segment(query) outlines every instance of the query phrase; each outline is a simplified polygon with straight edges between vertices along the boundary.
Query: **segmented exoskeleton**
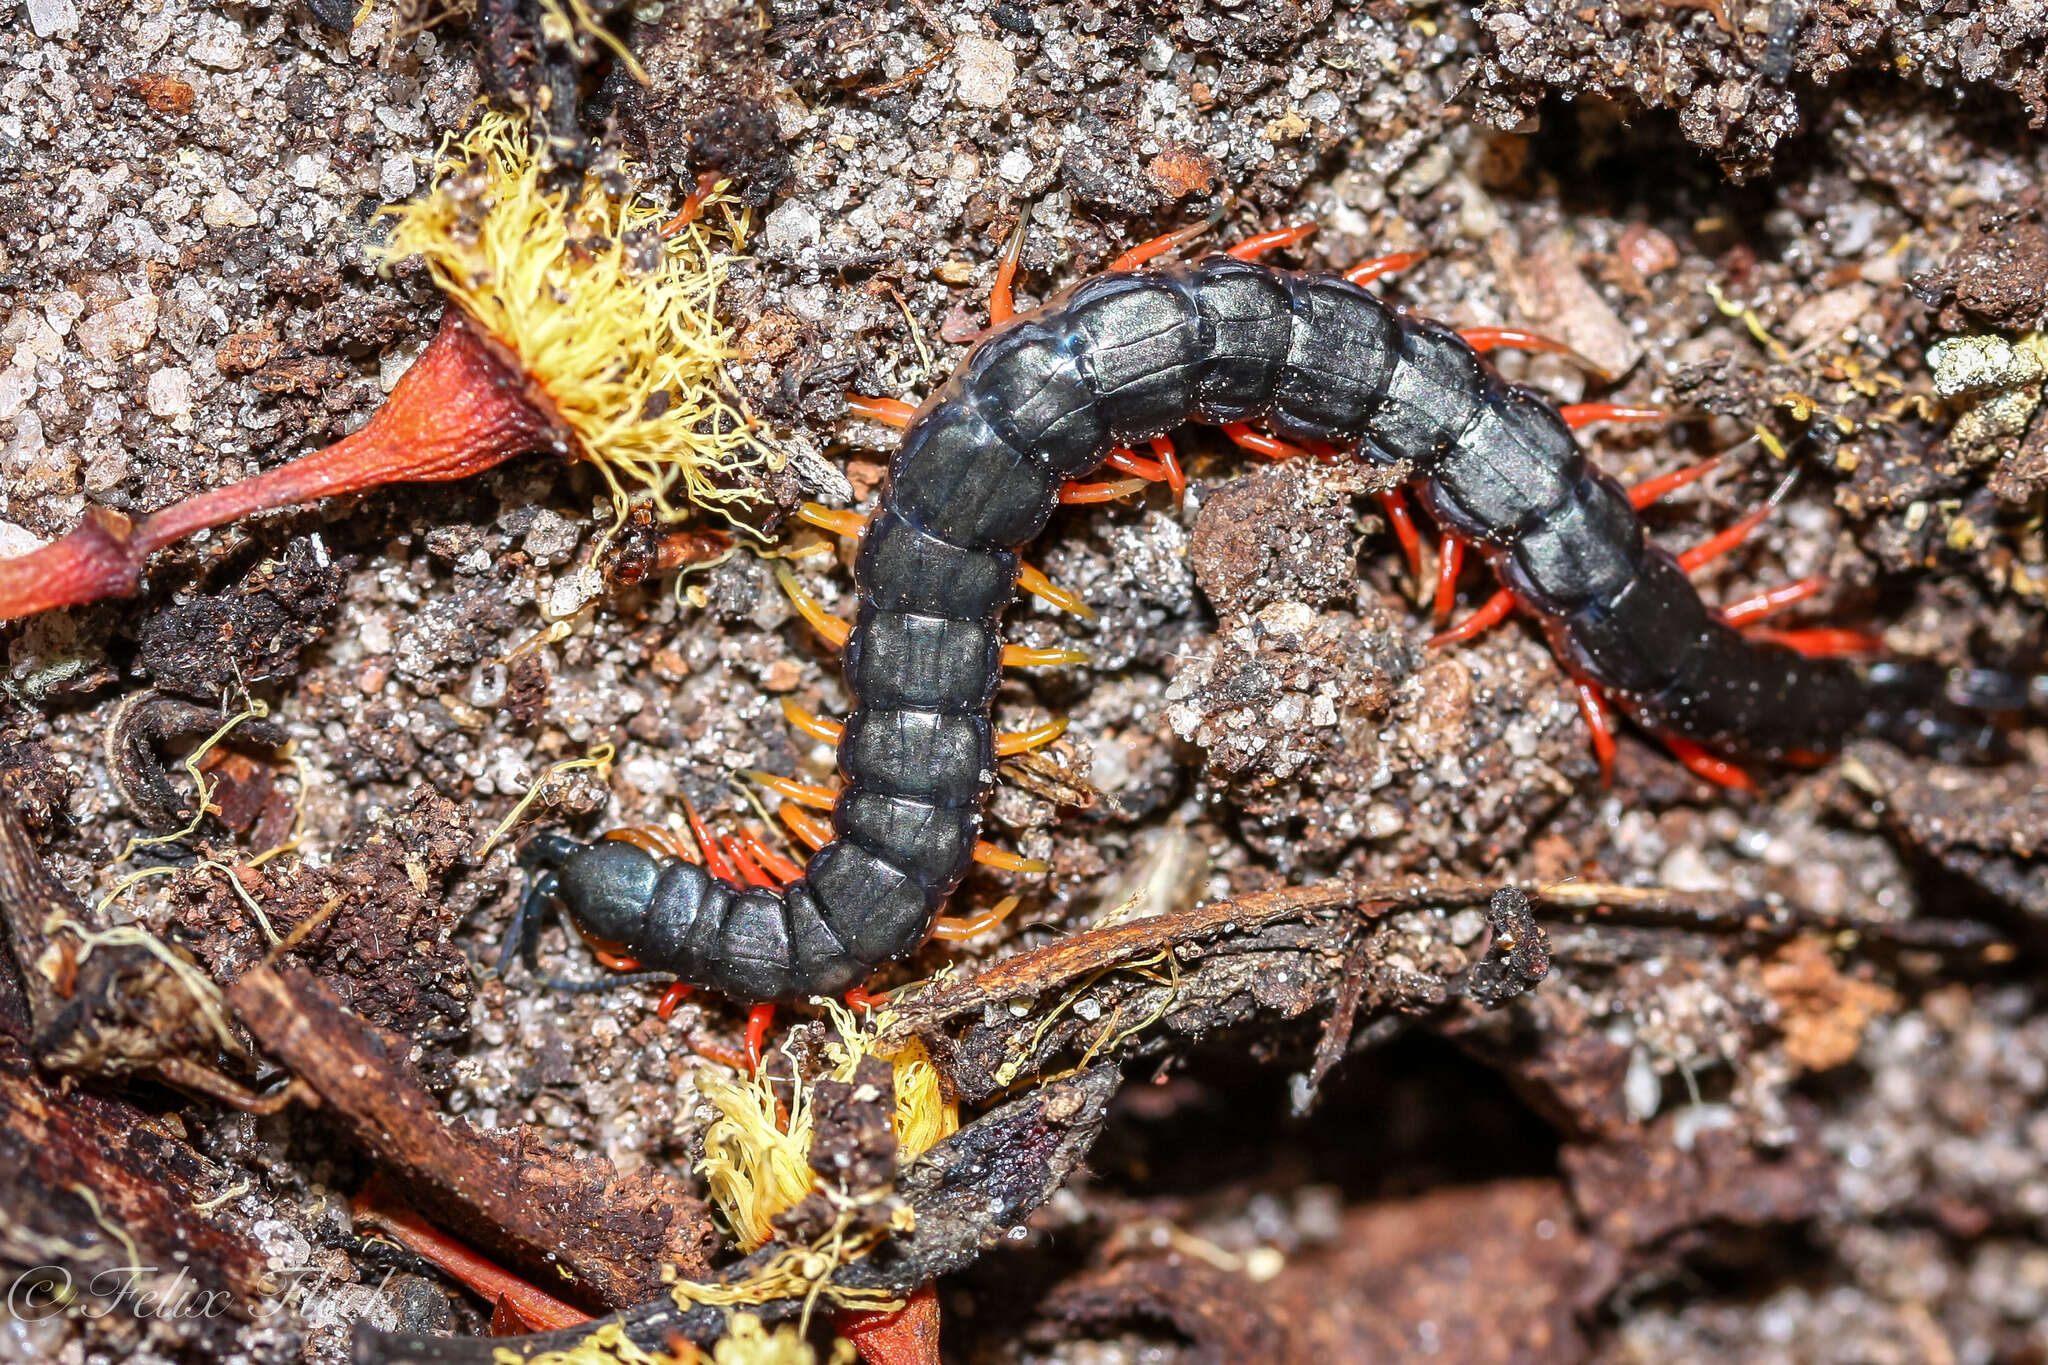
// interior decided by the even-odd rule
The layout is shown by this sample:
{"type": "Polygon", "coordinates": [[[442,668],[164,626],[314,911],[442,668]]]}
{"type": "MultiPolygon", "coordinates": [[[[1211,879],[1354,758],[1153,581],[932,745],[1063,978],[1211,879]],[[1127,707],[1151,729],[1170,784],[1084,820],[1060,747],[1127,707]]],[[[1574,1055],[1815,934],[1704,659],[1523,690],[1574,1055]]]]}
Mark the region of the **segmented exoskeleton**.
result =
{"type": "Polygon", "coordinates": [[[1626,491],[1589,463],[1561,415],[1536,393],[1503,382],[1454,331],[1395,310],[1347,281],[1219,257],[1089,279],[989,333],[911,420],[857,554],[858,617],[841,655],[854,704],[837,748],[844,785],[833,812],[834,837],[782,892],[747,888],[625,842],[548,841],[535,851],[560,873],[544,874],[588,934],[620,945],[640,963],[746,1001],[775,1001],[841,993],[920,945],[969,864],[995,774],[990,709],[998,678],[999,622],[1017,587],[1020,548],[1043,531],[1065,481],[1090,475],[1111,451],[1185,424],[1256,421],[1297,440],[1331,443],[1379,466],[1405,462],[1440,524],[1479,545],[1574,676],[1607,692],[1647,728],[1724,753],[1772,759],[1830,752],[1857,729],[1896,731],[1941,722],[1934,672],[1815,658],[1746,638],[1711,614],[1671,556],[1649,543],[1626,491]]]}

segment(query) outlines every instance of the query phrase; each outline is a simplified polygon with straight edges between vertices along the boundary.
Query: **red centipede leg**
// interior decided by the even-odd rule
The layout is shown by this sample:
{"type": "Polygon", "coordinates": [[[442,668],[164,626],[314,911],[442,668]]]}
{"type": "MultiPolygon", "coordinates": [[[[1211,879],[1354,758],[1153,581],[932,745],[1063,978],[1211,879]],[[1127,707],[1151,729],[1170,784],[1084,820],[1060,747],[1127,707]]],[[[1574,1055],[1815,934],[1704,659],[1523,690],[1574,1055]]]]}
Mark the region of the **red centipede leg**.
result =
{"type": "Polygon", "coordinates": [[[757,864],[762,868],[781,886],[792,884],[803,876],[804,870],[802,866],[767,845],[763,836],[750,829],[743,829],[738,837],[741,844],[757,864]]]}
{"type": "Polygon", "coordinates": [[[658,1018],[665,1021],[671,1018],[677,1007],[694,994],[696,987],[678,980],[667,988],[656,1010],[658,1018]]]}
{"type": "Polygon", "coordinates": [[[694,837],[703,856],[703,865],[713,875],[729,882],[738,881],[738,871],[730,864],[716,840],[711,834],[689,801],[685,799],[683,803],[687,819],[694,837]]]}
{"type": "Polygon", "coordinates": [[[1503,620],[1513,611],[1516,603],[1513,593],[1503,587],[1463,621],[1457,625],[1432,637],[1427,643],[1430,648],[1441,648],[1475,638],[1503,620]]]}
{"type": "Polygon", "coordinates": [[[1575,685],[1580,708],[1591,733],[1591,740],[1600,767],[1603,790],[1612,788],[1616,748],[1616,744],[1611,716],[1601,692],[1592,685],[1578,680],[1575,685]]]}
{"type": "Polygon", "coordinates": [[[658,228],[660,236],[667,238],[697,219],[704,204],[715,191],[724,174],[719,171],[706,171],[699,175],[691,192],[684,200],[677,213],[658,228]]]}
{"type": "Polygon", "coordinates": [[[760,1003],[750,1008],[745,1034],[745,1051],[753,1069],[758,1071],[764,1051],[767,1038],[774,1026],[776,1007],[773,1003],[760,1003]]]}
{"type": "Polygon", "coordinates": [[[1700,544],[1679,554],[1676,560],[1683,571],[1690,574],[1735,549],[1766,520],[1774,509],[1774,504],[1768,504],[1746,514],[1728,527],[1700,544]]]}
{"type": "Polygon", "coordinates": [[[1343,278],[1355,285],[1364,286],[1384,276],[1410,268],[1426,258],[1427,253],[1422,251],[1408,251],[1395,253],[1365,261],[1344,272],[1343,278]]]}
{"type": "Polygon", "coordinates": [[[844,1004],[850,1009],[865,1011],[872,1011],[880,1007],[883,1002],[883,998],[871,994],[862,987],[856,987],[843,993],[842,998],[844,1004]]]}
{"type": "Polygon", "coordinates": [[[1019,267],[1030,215],[1030,204],[1027,200],[1020,207],[1016,225],[999,261],[989,300],[990,328],[998,326],[1014,317],[1014,279],[1019,267]]]}
{"type": "Polygon", "coordinates": [[[736,836],[723,836],[718,842],[735,869],[742,884],[759,889],[774,891],[780,889],[780,884],[766,873],[749,855],[743,843],[736,836]]]}
{"type": "Polygon", "coordinates": [[[1571,430],[1579,430],[1589,425],[1602,422],[1643,423],[1660,423],[1670,420],[1671,413],[1661,409],[1634,407],[1599,402],[1565,405],[1556,409],[1571,430]]]}
{"type": "Polygon", "coordinates": [[[1256,431],[1244,423],[1229,423],[1221,425],[1220,430],[1237,445],[1274,460],[1308,457],[1311,452],[1299,446],[1282,441],[1267,434],[1256,431]]]}
{"type": "Polygon", "coordinates": [[[1521,329],[1497,327],[1463,329],[1458,333],[1474,350],[1483,354],[1498,349],[1505,349],[1555,354],[1575,358],[1579,354],[1567,344],[1557,339],[1521,329]]]}
{"type": "Polygon", "coordinates": [[[1819,594],[1827,587],[1828,581],[1824,576],[1816,575],[1758,593],[1722,607],[1719,612],[1722,622],[1732,626],[1743,626],[1762,619],[1791,605],[1819,594]]]}
{"type": "Polygon", "coordinates": [[[1104,461],[1106,466],[1116,469],[1148,482],[1166,482],[1168,477],[1165,467],[1158,462],[1141,458],[1127,448],[1119,448],[1111,451],[1104,461]]]}
{"type": "Polygon", "coordinates": [[[635,958],[592,947],[592,952],[595,959],[602,965],[611,970],[628,973],[640,970],[642,964],[635,958]]]}
{"type": "Polygon", "coordinates": [[[1447,533],[1440,539],[1438,569],[1434,607],[1434,620],[1440,626],[1448,622],[1455,606],[1457,581],[1463,566],[1464,542],[1447,533]]]}
{"type": "Polygon", "coordinates": [[[1793,630],[1777,630],[1766,628],[1753,628],[1745,632],[1746,637],[1757,641],[1782,645],[1810,658],[1861,657],[1884,653],[1885,643],[1881,636],[1846,629],[1820,628],[1793,630]]]}
{"type": "Polygon", "coordinates": [[[1382,492],[1376,495],[1408,562],[1412,576],[1419,582],[1423,575],[1421,539],[1403,490],[1397,487],[1382,492]]]}
{"type": "Polygon", "coordinates": [[[1630,487],[1628,493],[1632,506],[1638,509],[1647,507],[1679,488],[1701,479],[1718,467],[1721,458],[1716,456],[1676,471],[1640,482],[1630,487]]]}
{"type": "Polygon", "coordinates": [[[1757,790],[1755,782],[1744,769],[1734,763],[1712,755],[1697,744],[1678,736],[1659,736],[1668,750],[1686,767],[1702,778],[1729,789],[1753,792],[1757,790]]]}
{"type": "Polygon", "coordinates": [[[1185,494],[1187,480],[1178,460],[1176,447],[1168,436],[1153,437],[1149,443],[1158,464],[1164,472],[1164,479],[1177,501],[1185,494]]]}
{"type": "Polygon", "coordinates": [[[1107,269],[1111,272],[1123,272],[1135,269],[1210,230],[1220,219],[1220,212],[1200,222],[1174,230],[1133,246],[1113,260],[1107,269]]]}
{"type": "Polygon", "coordinates": [[[1234,245],[1227,250],[1227,255],[1240,260],[1251,261],[1272,250],[1297,243],[1317,230],[1317,224],[1311,223],[1258,234],[1234,245]]]}

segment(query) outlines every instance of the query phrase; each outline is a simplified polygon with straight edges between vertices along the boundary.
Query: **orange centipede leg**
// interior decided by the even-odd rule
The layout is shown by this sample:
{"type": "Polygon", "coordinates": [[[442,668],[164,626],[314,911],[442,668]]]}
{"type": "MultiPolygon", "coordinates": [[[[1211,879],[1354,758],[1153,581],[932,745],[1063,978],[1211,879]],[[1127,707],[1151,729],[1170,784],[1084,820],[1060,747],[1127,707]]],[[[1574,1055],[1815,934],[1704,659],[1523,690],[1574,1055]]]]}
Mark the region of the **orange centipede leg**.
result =
{"type": "Polygon", "coordinates": [[[1829,585],[1826,576],[1817,575],[1779,586],[1721,607],[1719,614],[1723,622],[1732,626],[1742,626],[1762,619],[1786,607],[1819,594],[1829,585]]]}
{"type": "Polygon", "coordinates": [[[994,747],[998,757],[1012,757],[1043,746],[1052,742],[1065,732],[1069,723],[1067,718],[1061,717],[1024,732],[1000,732],[996,735],[994,747]]]}
{"type": "Polygon", "coordinates": [[[1407,251],[1394,253],[1363,262],[1346,271],[1343,277],[1352,284],[1363,286],[1389,274],[1410,268],[1426,258],[1427,253],[1423,251],[1407,251]]]}
{"type": "Polygon", "coordinates": [[[872,1011],[878,1008],[885,1002],[886,994],[879,996],[872,994],[862,987],[855,987],[843,993],[841,998],[847,1008],[859,1011],[872,1011]]]}
{"type": "Polygon", "coordinates": [[[1208,231],[1221,219],[1219,213],[1204,220],[1158,236],[1133,246],[1114,259],[1107,268],[1109,272],[1123,272],[1133,270],[1208,231]]]}
{"type": "Polygon", "coordinates": [[[1516,604],[1512,591],[1504,588],[1497,591],[1482,605],[1459,624],[1432,637],[1427,643],[1430,648],[1442,648],[1474,638],[1505,619],[1513,610],[1516,604]]]}
{"type": "Polygon", "coordinates": [[[778,563],[774,568],[777,581],[805,621],[829,644],[835,648],[842,648],[851,632],[851,624],[825,610],[798,582],[786,565],[778,563]]]}
{"type": "Polygon", "coordinates": [[[1422,549],[1421,539],[1403,490],[1397,487],[1382,492],[1376,495],[1409,565],[1412,576],[1419,582],[1423,576],[1422,549]]]}
{"type": "Polygon", "coordinates": [[[1464,542],[1446,532],[1440,540],[1438,567],[1433,616],[1439,627],[1448,623],[1455,606],[1457,581],[1462,570],[1464,554],[1464,542]]]}
{"type": "Polygon", "coordinates": [[[593,947],[592,952],[595,959],[602,965],[611,970],[622,972],[637,972],[642,965],[638,959],[593,947]]]}
{"type": "Polygon", "coordinates": [[[750,829],[743,829],[738,837],[747,851],[760,866],[782,886],[786,886],[800,879],[804,873],[803,866],[768,846],[761,835],[750,829]]]}
{"type": "Polygon", "coordinates": [[[1019,563],[1018,586],[1025,591],[1039,597],[1058,608],[1090,620],[1096,619],[1096,614],[1077,593],[1053,583],[1042,571],[1027,563],[1019,563]]]}
{"type": "Polygon", "coordinates": [[[849,409],[858,415],[898,429],[907,428],[918,410],[915,405],[896,399],[868,396],[850,392],[845,395],[849,409]]]}
{"type": "Polygon", "coordinates": [[[839,794],[835,789],[816,784],[804,783],[760,770],[746,770],[743,775],[760,785],[799,804],[821,809],[832,809],[836,804],[839,794]]]}
{"type": "Polygon", "coordinates": [[[745,1034],[745,1046],[746,1054],[753,1069],[758,1071],[765,1048],[767,1038],[774,1025],[776,1010],[774,1003],[760,1003],[750,1008],[745,1034]]]}
{"type": "Polygon", "coordinates": [[[1599,763],[1603,789],[1612,788],[1615,758],[1617,749],[1611,715],[1599,690],[1590,684],[1581,681],[1575,683],[1579,705],[1591,732],[1592,743],[1599,763]]]}
{"type": "Polygon", "coordinates": [[[971,917],[940,916],[935,922],[932,938],[955,943],[991,930],[1005,921],[1021,902],[1019,897],[1013,895],[1005,897],[988,910],[979,915],[971,917]]]}
{"type": "Polygon", "coordinates": [[[1795,630],[1777,630],[1757,626],[1745,632],[1746,638],[1789,648],[1809,658],[1864,657],[1884,653],[1885,643],[1881,636],[1847,629],[1831,628],[1814,628],[1795,630]]]}
{"type": "Polygon", "coordinates": [[[1287,228],[1270,231],[1253,236],[1229,248],[1226,254],[1240,260],[1251,261],[1270,251],[1300,242],[1317,230],[1317,224],[1310,223],[1287,228]]]}
{"type": "Polygon", "coordinates": [[[1050,871],[1050,864],[1002,849],[984,840],[977,840],[972,856],[974,861],[1001,870],[1031,875],[1041,875],[1050,871]]]}
{"type": "Polygon", "coordinates": [[[869,519],[867,515],[849,510],[828,508],[816,502],[804,502],[798,509],[798,517],[811,524],[844,536],[857,537],[862,533],[869,519]]]}
{"type": "Polygon", "coordinates": [[[1147,487],[1147,481],[1138,477],[1105,483],[1085,483],[1070,481],[1063,485],[1057,500],[1064,505],[1094,504],[1116,501],[1141,491],[1147,487]]]}
{"type": "Polygon", "coordinates": [[[693,985],[680,981],[671,984],[666,990],[656,1009],[657,1017],[665,1021],[671,1018],[676,1008],[694,994],[696,989],[693,985]]]}
{"type": "Polygon", "coordinates": [[[835,837],[830,820],[812,814],[794,801],[785,800],[778,806],[777,815],[798,840],[814,851],[822,848],[835,837]]]}
{"type": "Polygon", "coordinates": [[[1634,407],[1597,402],[1565,405],[1556,409],[1569,428],[1575,431],[1599,422],[1653,423],[1670,421],[1670,413],[1662,409],[1634,407]]]}
{"type": "Polygon", "coordinates": [[[1001,665],[1007,668],[1072,666],[1090,663],[1090,657],[1085,650],[1066,648],[1038,649],[1011,644],[1003,646],[999,657],[1001,665]]]}
{"type": "Polygon", "coordinates": [[[1686,767],[1702,778],[1729,789],[1753,792],[1757,790],[1755,782],[1746,771],[1736,764],[1710,754],[1696,743],[1674,736],[1659,736],[1667,749],[1686,767]]]}
{"type": "Polygon", "coordinates": [[[652,826],[625,827],[608,831],[602,838],[626,843],[656,857],[676,856],[677,849],[667,830],[652,826]]]}
{"type": "Polygon", "coordinates": [[[792,727],[822,742],[836,746],[840,742],[844,728],[842,723],[817,716],[788,697],[780,703],[785,717],[792,727]]]}
{"type": "Polygon", "coordinates": [[[1019,267],[1030,215],[1030,204],[1027,200],[1019,208],[1016,225],[999,261],[989,300],[989,326],[993,328],[1007,322],[1015,313],[1013,288],[1015,276],[1019,267]]]}
{"type": "Polygon", "coordinates": [[[1687,467],[1636,484],[1627,489],[1631,503],[1637,510],[1647,507],[1679,488],[1703,478],[1719,466],[1721,457],[1716,456],[1687,467]]]}
{"type": "Polygon", "coordinates": [[[722,850],[690,802],[686,798],[683,803],[689,826],[703,856],[703,865],[713,875],[729,882],[738,880],[737,871],[726,859],[722,850]]]}

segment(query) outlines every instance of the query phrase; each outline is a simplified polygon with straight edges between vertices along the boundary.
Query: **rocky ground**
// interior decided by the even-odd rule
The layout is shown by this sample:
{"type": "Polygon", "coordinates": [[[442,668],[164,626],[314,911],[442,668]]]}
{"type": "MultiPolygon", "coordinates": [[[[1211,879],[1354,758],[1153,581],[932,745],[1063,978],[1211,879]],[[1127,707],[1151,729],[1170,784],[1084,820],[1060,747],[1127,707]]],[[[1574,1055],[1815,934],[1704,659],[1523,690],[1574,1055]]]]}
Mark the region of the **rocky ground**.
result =
{"type": "MultiPolygon", "coordinates": [[[[1035,1216],[1029,1237],[943,1284],[948,1358],[988,1362],[1266,1359],[2024,1361],[2048,1355],[2048,1020],[2038,985],[2048,919],[2048,731],[2020,728],[2004,767],[1973,771],[1865,741],[1817,770],[1759,770],[1759,794],[1717,791],[1632,731],[1604,791],[1570,683],[1526,622],[1435,652],[1429,620],[1362,467],[1268,465],[1190,430],[1188,492],[1062,512],[1032,558],[1097,613],[1087,622],[1028,599],[1008,638],[1089,650],[1087,667],[1011,674],[996,707],[1005,729],[1070,717],[1059,744],[1005,774],[990,836],[1053,865],[1049,877],[977,872],[964,904],[1021,893],[1025,908],[988,941],[930,946],[885,985],[993,962],[1095,926],[1141,885],[1153,912],[1336,879],[1615,884],[1648,897],[1604,915],[1550,905],[1551,977],[1499,1012],[1435,994],[1492,942],[1477,908],[1425,902],[1351,935],[1258,946],[1302,977],[1219,982],[1214,1017],[1162,1008],[1083,1176],[1035,1216]],[[1370,980],[1341,1064],[1299,1118],[1319,1025],[1347,977],[1370,980]]],[[[1028,202],[1020,294],[1032,305],[1146,238],[1222,209],[1217,241],[1300,222],[1320,227],[1286,262],[1315,269],[1423,249],[1385,295],[1457,326],[1524,325],[1564,338],[1613,381],[1546,355],[1500,366],[1557,398],[1671,407],[1682,421],[1591,433],[1602,466],[1633,481],[1733,448],[1720,471],[1648,515],[1660,541],[1695,543],[1800,474],[1776,518],[1701,583],[1711,601],[1825,573],[1799,620],[1876,631],[1901,656],[2043,672],[2048,438],[2039,355],[2013,343],[2048,326],[2040,3],[1425,4],[1202,0],[1134,4],[667,0],[614,18],[652,83],[589,63],[581,127],[671,201],[712,167],[751,205],[756,236],[724,292],[748,404],[801,458],[764,486],[799,578],[829,609],[850,610],[850,545],[784,518],[798,500],[872,500],[894,433],[848,414],[846,391],[918,398],[942,381],[981,326],[996,257],[1028,202]]],[[[590,574],[612,514],[596,475],[538,456],[421,497],[402,488],[256,519],[160,554],[144,596],[0,628],[0,783],[70,890],[175,942],[225,984],[266,955],[252,903],[283,929],[345,903],[303,961],[357,1014],[400,1035],[441,1108],[689,1183],[702,1138],[693,1040],[734,1041],[744,1013],[702,998],[658,1021],[653,992],[560,996],[492,961],[518,889],[510,847],[483,838],[554,765],[612,745],[612,765],[553,777],[525,823],[586,833],[698,811],[758,824],[732,776],[750,767],[821,779],[830,753],[786,727],[780,702],[844,711],[837,669],[751,550],[684,577],[624,585],[590,574]],[[219,765],[224,810],[178,846],[121,857],[148,825],[125,704],[149,689],[205,718],[260,698],[283,733],[219,765]]],[[[432,334],[441,300],[419,271],[367,266],[381,205],[413,195],[483,89],[476,28],[457,17],[413,33],[385,0],[354,19],[327,6],[23,0],[0,35],[0,554],[63,534],[94,504],[136,514],[270,466],[360,425],[432,334]]],[[[315,1116],[253,1117],[147,1089],[131,1119],[189,1152],[190,1203],[273,1266],[320,1265],[327,1292],[227,1326],[34,1313],[0,1322],[0,1354],[29,1359],[344,1359],[350,1327],[489,1315],[361,1236],[348,1208],[371,1163],[315,1116]]],[[[550,928],[542,962],[568,976],[597,972],[581,942],[550,928]]],[[[143,757],[207,732],[181,711],[144,737],[143,757]]]]}

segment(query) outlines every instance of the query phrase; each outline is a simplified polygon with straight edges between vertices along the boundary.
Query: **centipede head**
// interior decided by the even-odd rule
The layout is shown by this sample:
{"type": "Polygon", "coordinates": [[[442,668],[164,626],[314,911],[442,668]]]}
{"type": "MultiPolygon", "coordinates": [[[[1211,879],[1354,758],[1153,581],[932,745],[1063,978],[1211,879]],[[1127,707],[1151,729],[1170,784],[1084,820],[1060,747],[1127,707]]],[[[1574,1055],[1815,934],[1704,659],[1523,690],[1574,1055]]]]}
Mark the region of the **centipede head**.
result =
{"type": "Polygon", "coordinates": [[[630,942],[642,925],[660,873],[661,863],[652,855],[633,844],[618,840],[602,839],[590,844],[572,844],[568,849],[550,849],[557,868],[556,893],[582,931],[599,940],[630,942]]]}

